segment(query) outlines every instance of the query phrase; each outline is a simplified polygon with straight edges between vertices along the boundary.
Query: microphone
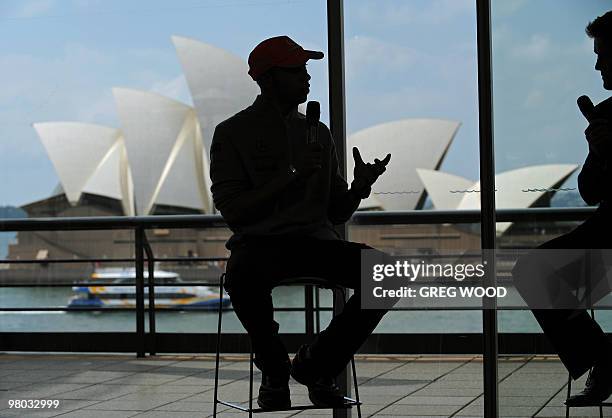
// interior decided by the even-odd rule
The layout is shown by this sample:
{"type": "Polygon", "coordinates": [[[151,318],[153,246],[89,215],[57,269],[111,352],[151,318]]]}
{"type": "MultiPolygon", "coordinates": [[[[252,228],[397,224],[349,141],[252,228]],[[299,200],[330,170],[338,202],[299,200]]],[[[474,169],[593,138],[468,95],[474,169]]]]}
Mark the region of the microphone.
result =
{"type": "Polygon", "coordinates": [[[320,118],[320,103],[316,101],[311,101],[307,103],[306,116],[306,121],[307,129],[306,140],[307,144],[319,143],[318,136],[318,125],[320,118]]]}
{"type": "Polygon", "coordinates": [[[577,104],[581,112],[586,119],[590,122],[595,119],[596,115],[595,112],[595,108],[590,98],[585,95],[581,95],[577,100],[577,104]]]}

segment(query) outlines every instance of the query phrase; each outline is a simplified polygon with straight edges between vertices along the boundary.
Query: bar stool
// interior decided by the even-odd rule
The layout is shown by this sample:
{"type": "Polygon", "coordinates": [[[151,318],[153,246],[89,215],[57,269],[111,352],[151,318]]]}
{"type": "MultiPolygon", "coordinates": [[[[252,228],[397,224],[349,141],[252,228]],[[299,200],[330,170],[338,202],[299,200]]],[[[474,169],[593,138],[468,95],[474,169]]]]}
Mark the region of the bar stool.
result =
{"type": "MultiPolygon", "coordinates": [[[[321,409],[334,409],[329,407],[318,407],[314,405],[299,405],[288,408],[276,410],[257,408],[253,408],[253,374],[254,354],[251,344],[250,349],[249,397],[248,404],[248,408],[240,405],[222,400],[218,398],[218,386],[220,355],[222,312],[221,304],[219,304],[217,333],[215,375],[214,394],[213,417],[217,417],[217,405],[221,404],[244,412],[248,412],[251,418],[253,414],[260,413],[298,410],[321,409]]],[[[278,286],[301,285],[307,286],[310,285],[319,288],[325,288],[330,289],[333,293],[335,305],[336,292],[341,292],[343,296],[345,295],[344,288],[338,286],[323,279],[315,278],[290,278],[282,281],[278,286]]],[[[346,401],[344,405],[334,408],[348,408],[357,407],[358,418],[361,418],[361,412],[357,379],[354,357],[351,357],[351,364],[355,394],[355,398],[343,397],[346,401]]],[[[223,286],[226,273],[222,273],[219,282],[219,294],[223,296],[223,286]]]]}
{"type": "MultiPolygon", "coordinates": [[[[608,402],[600,402],[602,403],[586,406],[583,407],[599,407],[599,412],[600,418],[604,418],[603,411],[603,407],[612,407],[612,403],[608,402]]],[[[572,381],[571,376],[572,375],[568,375],[568,384],[567,395],[566,400],[570,398],[571,394],[572,381]]],[[[584,406],[572,406],[566,405],[566,418],[570,418],[570,408],[581,408],[584,406]]],[[[594,309],[591,309],[591,317],[595,320],[595,313],[594,309]]]]}

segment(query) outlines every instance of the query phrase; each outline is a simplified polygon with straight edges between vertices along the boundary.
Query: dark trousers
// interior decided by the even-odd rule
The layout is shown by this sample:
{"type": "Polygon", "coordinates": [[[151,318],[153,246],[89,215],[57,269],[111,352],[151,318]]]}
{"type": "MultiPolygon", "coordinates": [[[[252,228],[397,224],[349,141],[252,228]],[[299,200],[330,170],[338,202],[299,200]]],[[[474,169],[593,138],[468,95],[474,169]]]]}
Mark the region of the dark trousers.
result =
{"type": "Polygon", "coordinates": [[[300,277],[316,277],[355,290],[341,313],[333,318],[327,328],[320,333],[309,346],[316,366],[315,375],[334,377],[344,369],[352,356],[373,331],[388,310],[365,310],[360,308],[360,257],[362,249],[373,249],[365,244],[336,240],[322,240],[305,237],[286,237],[278,239],[250,239],[242,247],[233,248],[226,269],[226,287],[236,314],[250,336],[255,356],[255,364],[263,373],[276,376],[288,376],[290,363],[287,352],[278,335],[279,325],[274,320],[271,290],[283,280],[300,277]]]}
{"type": "MultiPolygon", "coordinates": [[[[586,309],[576,309],[532,309],[533,314],[573,379],[577,379],[592,367],[600,359],[612,359],[612,344],[595,320],[590,316],[586,309]]],[[[592,217],[570,232],[540,245],[537,249],[604,249],[610,247],[608,243],[611,239],[610,220],[606,213],[600,210],[592,217]]],[[[534,296],[525,293],[534,288],[528,281],[543,279],[538,277],[529,277],[518,273],[522,260],[519,260],[513,272],[516,285],[518,290],[529,303],[529,298],[534,296]]]]}

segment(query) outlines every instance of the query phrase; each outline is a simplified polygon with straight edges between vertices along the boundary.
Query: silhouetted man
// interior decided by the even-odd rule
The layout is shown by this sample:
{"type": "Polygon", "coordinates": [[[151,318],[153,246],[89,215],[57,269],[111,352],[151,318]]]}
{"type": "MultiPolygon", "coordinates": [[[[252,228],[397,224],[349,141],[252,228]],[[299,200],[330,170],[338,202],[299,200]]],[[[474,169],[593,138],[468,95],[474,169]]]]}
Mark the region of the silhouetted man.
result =
{"type": "MultiPolygon", "coordinates": [[[[600,204],[595,214],[571,232],[545,243],[537,248],[547,250],[576,249],[609,249],[612,238],[612,124],[612,97],[594,107],[588,98],[582,96],[578,102],[580,109],[590,124],[584,133],[590,150],[578,178],[579,193],[590,206],[600,204]]],[[[591,369],[584,391],[569,398],[565,404],[572,406],[592,405],[607,399],[612,393],[612,344],[599,326],[584,309],[551,309],[533,309],[533,313],[573,379],[577,379],[591,369]]],[[[597,56],[595,69],[601,73],[604,88],[612,91],[612,11],[592,21],[586,28],[587,35],[594,39],[594,51],[597,56]]],[[[533,273],[539,266],[529,266],[529,257],[522,257],[514,268],[513,273],[517,288],[531,307],[538,303],[533,290],[537,288],[539,280],[555,279],[560,281],[569,279],[558,276],[536,277],[533,273]]],[[[553,289],[561,307],[565,307],[564,302],[569,300],[570,294],[559,286],[553,289]]],[[[537,259],[537,250],[531,259],[537,259]]],[[[549,291],[554,287],[550,282],[549,291]]],[[[541,260],[540,267],[546,263],[541,260]]],[[[585,279],[592,280],[593,276],[585,279]]]]}
{"type": "Polygon", "coordinates": [[[261,88],[261,93],[252,105],[216,126],[211,148],[211,189],[215,205],[234,233],[225,246],[232,251],[227,264],[225,288],[230,296],[235,312],[250,336],[255,354],[255,363],[263,374],[257,403],[263,408],[278,409],[290,406],[288,381],[290,374],[299,382],[308,386],[310,400],[317,406],[339,405],[345,401],[333,381],[383,317],[387,310],[360,310],[360,252],[368,245],[343,241],[332,225],[347,222],[362,200],[368,196],[375,181],[384,172],[391,155],[371,163],[364,163],[357,148],[352,149],[355,161],[354,178],[350,190],[340,171],[334,141],[327,127],[318,121],[315,127],[319,140],[308,144],[306,117],[297,110],[297,105],[306,101],[310,85],[305,62],[323,58],[323,52],[305,50],[285,35],[263,40],[248,56],[249,74],[261,88]],[[274,321],[271,291],[281,280],[293,277],[319,277],[355,290],[355,294],[347,302],[344,309],[310,345],[302,346],[291,363],[278,334],[279,325],[274,321]]]}

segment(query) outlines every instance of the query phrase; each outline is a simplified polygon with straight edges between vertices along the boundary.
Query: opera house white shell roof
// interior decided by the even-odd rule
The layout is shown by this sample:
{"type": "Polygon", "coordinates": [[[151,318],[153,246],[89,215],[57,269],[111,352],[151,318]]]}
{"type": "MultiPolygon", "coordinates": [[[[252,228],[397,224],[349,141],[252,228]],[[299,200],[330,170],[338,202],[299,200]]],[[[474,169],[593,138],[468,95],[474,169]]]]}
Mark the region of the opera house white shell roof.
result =
{"type": "Polygon", "coordinates": [[[157,94],[132,89],[114,88],[113,92],[124,135],[129,163],[133,173],[138,173],[133,179],[136,212],[139,216],[149,214],[156,203],[163,203],[199,209],[210,210],[203,186],[203,167],[200,159],[195,158],[196,153],[202,153],[202,149],[197,120],[191,107],[176,101],[157,94]]]}
{"type": "Polygon", "coordinates": [[[212,214],[213,206],[210,191],[208,152],[216,124],[251,104],[258,93],[258,87],[247,74],[247,64],[240,58],[226,51],[191,39],[174,36],[173,41],[184,71],[195,108],[154,93],[126,88],[114,88],[113,93],[122,129],[72,122],[61,123],[57,122],[36,124],[35,128],[53,163],[65,194],[71,204],[76,205],[83,192],[121,199],[125,214],[149,215],[155,204],[161,204],[196,209],[212,214]]]}
{"type": "MultiPolygon", "coordinates": [[[[575,164],[550,164],[525,167],[500,173],[495,176],[496,200],[496,208],[502,209],[517,208],[526,208],[532,206],[548,191],[560,186],[579,166],[575,164]]],[[[459,210],[480,209],[480,181],[476,182],[457,176],[441,172],[429,170],[417,170],[419,176],[425,186],[435,208],[443,210],[459,210]]],[[[497,232],[503,233],[510,227],[512,223],[497,223],[497,232]]]]}
{"type": "MultiPolygon", "coordinates": [[[[525,208],[529,207],[537,201],[546,190],[561,184],[579,167],[575,164],[550,164],[525,167],[500,173],[495,176],[496,200],[496,208],[525,208]]],[[[467,193],[463,197],[457,209],[480,209],[480,197],[478,193],[467,193]]],[[[480,190],[480,181],[473,183],[472,189],[476,190],[480,190]]]]}
{"type": "Polygon", "coordinates": [[[102,162],[111,151],[119,136],[119,131],[113,128],[97,125],[72,122],[52,122],[48,123],[36,123],[32,126],[37,132],[62,183],[64,192],[71,203],[77,203],[87,182],[100,166],[102,162]],[[82,150],[88,150],[85,154],[82,150]]]}
{"type": "MultiPolygon", "coordinates": [[[[247,74],[247,64],[240,58],[220,49],[192,39],[172,36],[193,99],[194,107],[154,93],[127,88],[113,88],[121,128],[74,122],[51,122],[33,124],[55,168],[68,201],[75,206],[83,192],[119,199],[126,215],[149,215],[156,204],[195,209],[210,214],[214,210],[210,192],[208,155],[213,132],[216,124],[251,104],[258,92],[258,87],[247,74]]],[[[353,167],[352,148],[357,145],[365,162],[384,158],[387,153],[392,154],[386,173],[379,178],[370,197],[361,202],[360,209],[406,210],[419,209],[428,194],[437,209],[478,209],[480,194],[458,192],[479,189],[478,182],[438,171],[460,126],[459,122],[437,119],[406,119],[381,124],[350,134],[347,139],[348,182],[352,180],[353,167]]],[[[518,186],[525,188],[548,188],[562,183],[576,169],[577,165],[551,165],[520,168],[496,176],[497,188],[503,192],[498,194],[497,207],[530,207],[543,193],[517,191],[518,186]]]]}
{"type": "Polygon", "coordinates": [[[251,104],[259,92],[259,88],[248,74],[248,65],[243,59],[227,51],[193,39],[177,36],[171,36],[190,91],[199,122],[204,152],[202,156],[204,169],[205,187],[208,205],[212,207],[212,197],[210,193],[210,181],[208,153],[216,125],[251,104]]]}
{"type": "Polygon", "coordinates": [[[205,149],[209,151],[215,126],[252,103],[258,94],[260,89],[248,74],[248,65],[243,59],[224,50],[196,40],[178,36],[172,36],[172,40],[185,75],[201,127],[205,149]]]}
{"type": "Polygon", "coordinates": [[[76,205],[82,193],[86,192],[98,194],[121,200],[124,212],[129,215],[134,214],[131,194],[130,175],[124,141],[120,130],[100,125],[72,122],[48,122],[32,124],[42,142],[59,177],[63,192],[71,204],[76,205]]]}
{"type": "Polygon", "coordinates": [[[473,187],[474,181],[455,175],[439,171],[420,168],[417,168],[416,171],[428,194],[433,203],[435,209],[442,210],[451,210],[458,209],[460,205],[465,193],[473,187]]]}

